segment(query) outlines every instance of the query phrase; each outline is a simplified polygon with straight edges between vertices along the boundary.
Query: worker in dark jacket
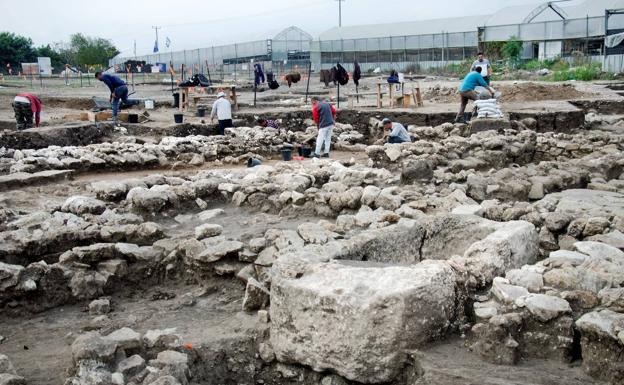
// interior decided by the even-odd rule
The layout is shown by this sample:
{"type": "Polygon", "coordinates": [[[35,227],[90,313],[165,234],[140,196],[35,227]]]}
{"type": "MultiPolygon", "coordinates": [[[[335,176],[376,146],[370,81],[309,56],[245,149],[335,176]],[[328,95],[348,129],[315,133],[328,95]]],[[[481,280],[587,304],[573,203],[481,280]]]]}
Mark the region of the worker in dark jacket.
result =
{"type": "Polygon", "coordinates": [[[35,122],[35,126],[40,127],[40,114],[42,110],[42,102],[38,97],[29,93],[19,93],[14,99],[12,104],[14,111],[18,130],[28,129],[33,127],[33,115],[35,122]]]}
{"type": "Polygon", "coordinates": [[[389,77],[387,78],[387,82],[390,84],[399,84],[400,82],[398,73],[394,70],[392,70],[389,77]]]}
{"type": "Polygon", "coordinates": [[[314,122],[317,124],[319,129],[316,143],[316,147],[314,157],[317,158],[321,156],[320,152],[324,144],[325,153],[322,156],[328,158],[330,150],[332,133],[335,124],[336,110],[332,105],[324,101],[320,101],[318,97],[312,97],[312,103],[313,107],[312,112],[314,122]]]}
{"type": "Polygon", "coordinates": [[[124,104],[128,104],[128,89],[126,84],[123,80],[116,76],[108,74],[103,74],[98,71],[95,75],[96,79],[103,82],[107,85],[111,92],[110,99],[112,106],[112,110],[113,114],[112,117],[115,124],[117,123],[117,116],[119,108],[120,99],[124,104]]]}
{"type": "Polygon", "coordinates": [[[254,66],[254,77],[255,85],[256,87],[265,82],[265,77],[262,66],[260,63],[255,63],[254,66]]]}

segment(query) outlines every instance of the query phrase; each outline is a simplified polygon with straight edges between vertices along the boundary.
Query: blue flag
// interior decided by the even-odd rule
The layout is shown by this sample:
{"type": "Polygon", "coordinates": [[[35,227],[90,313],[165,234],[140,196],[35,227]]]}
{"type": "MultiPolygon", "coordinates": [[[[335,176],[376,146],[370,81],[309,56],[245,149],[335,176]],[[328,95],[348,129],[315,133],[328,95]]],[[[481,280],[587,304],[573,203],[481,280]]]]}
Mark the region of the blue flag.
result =
{"type": "Polygon", "coordinates": [[[158,45],[158,41],[156,40],[154,45],[153,52],[156,53],[159,51],[158,45]]]}

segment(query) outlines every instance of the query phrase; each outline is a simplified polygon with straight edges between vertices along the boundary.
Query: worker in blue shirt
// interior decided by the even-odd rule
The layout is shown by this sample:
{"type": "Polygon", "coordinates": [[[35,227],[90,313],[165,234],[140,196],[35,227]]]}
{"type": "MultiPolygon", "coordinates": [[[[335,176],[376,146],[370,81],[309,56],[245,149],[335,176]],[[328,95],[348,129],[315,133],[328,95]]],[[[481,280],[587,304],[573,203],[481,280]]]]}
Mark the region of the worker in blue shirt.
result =
{"type": "Polygon", "coordinates": [[[460,123],[465,123],[464,114],[469,100],[478,100],[479,96],[475,90],[476,86],[481,86],[485,88],[489,91],[490,95],[494,95],[494,91],[492,90],[484,79],[481,73],[483,67],[476,67],[474,71],[468,74],[464,79],[459,89],[461,100],[460,110],[456,117],[455,122],[460,123]]]}
{"type": "Polygon", "coordinates": [[[111,92],[110,99],[112,106],[112,110],[113,114],[112,116],[114,124],[117,124],[117,116],[119,108],[120,99],[124,104],[128,104],[128,89],[126,84],[123,80],[116,76],[108,74],[103,74],[99,71],[95,73],[96,79],[103,82],[107,85],[111,92]]]}

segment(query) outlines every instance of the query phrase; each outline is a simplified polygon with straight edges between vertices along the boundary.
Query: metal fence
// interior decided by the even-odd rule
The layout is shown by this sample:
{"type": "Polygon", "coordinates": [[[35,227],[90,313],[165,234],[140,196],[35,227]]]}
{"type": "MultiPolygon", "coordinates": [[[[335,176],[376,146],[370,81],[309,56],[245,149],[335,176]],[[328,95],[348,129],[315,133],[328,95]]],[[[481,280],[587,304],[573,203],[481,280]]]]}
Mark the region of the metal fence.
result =
{"type": "MultiPolygon", "coordinates": [[[[235,44],[122,58],[111,59],[110,65],[120,65],[131,58],[151,64],[172,62],[175,70],[180,70],[184,64],[186,74],[210,71],[216,78],[252,77],[252,63],[260,62],[267,69],[279,75],[292,70],[302,70],[311,64],[313,70],[327,69],[340,62],[349,70],[353,69],[353,61],[359,62],[363,71],[370,71],[376,68],[402,70],[425,70],[462,62],[475,57],[481,43],[506,41],[514,36],[525,42],[525,59],[538,58],[565,57],[579,51],[588,56],[603,55],[602,39],[605,32],[605,17],[588,17],[578,19],[483,27],[465,32],[334,40],[310,40],[305,32],[293,27],[285,30],[273,39],[261,40],[235,44]],[[536,47],[540,57],[535,56],[536,47]]],[[[610,28],[624,28],[624,15],[619,15],[610,20],[610,28]]]]}
{"type": "Polygon", "coordinates": [[[168,51],[145,55],[139,55],[132,57],[117,57],[110,60],[108,65],[115,66],[122,72],[124,71],[123,64],[129,60],[144,61],[148,64],[165,63],[168,68],[171,62],[177,73],[184,67],[185,75],[210,72],[216,77],[249,78],[253,76],[253,63],[262,63],[266,70],[271,70],[279,74],[303,66],[307,68],[309,60],[310,44],[311,40],[305,37],[305,32],[292,27],[279,34],[273,39],[260,40],[233,44],[178,51],[168,51]]]}
{"type": "Polygon", "coordinates": [[[404,70],[411,66],[421,69],[425,69],[463,61],[476,55],[478,48],[478,33],[474,32],[432,34],[370,38],[317,41],[312,42],[311,58],[314,69],[324,69],[329,68],[338,62],[345,63],[345,67],[351,71],[354,60],[358,62],[364,72],[375,68],[404,70]]]}
{"type": "Polygon", "coordinates": [[[556,21],[536,22],[525,24],[502,25],[498,26],[490,26],[482,28],[481,41],[488,42],[505,41],[512,37],[516,37],[523,41],[540,41],[561,40],[585,38],[600,36],[604,36],[605,28],[605,17],[586,17],[588,18],[562,20],[556,21]]]}

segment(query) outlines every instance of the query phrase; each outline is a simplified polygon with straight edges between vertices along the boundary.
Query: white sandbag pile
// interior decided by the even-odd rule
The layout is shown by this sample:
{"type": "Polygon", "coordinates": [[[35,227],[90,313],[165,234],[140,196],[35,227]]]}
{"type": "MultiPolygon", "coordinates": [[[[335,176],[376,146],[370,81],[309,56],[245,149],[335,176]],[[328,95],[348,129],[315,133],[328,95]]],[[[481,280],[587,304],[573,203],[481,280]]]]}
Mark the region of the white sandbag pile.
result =
{"type": "Polygon", "coordinates": [[[498,103],[497,99],[488,99],[486,100],[479,100],[475,101],[475,106],[476,104],[478,114],[477,118],[502,118],[503,114],[498,103]]]}

